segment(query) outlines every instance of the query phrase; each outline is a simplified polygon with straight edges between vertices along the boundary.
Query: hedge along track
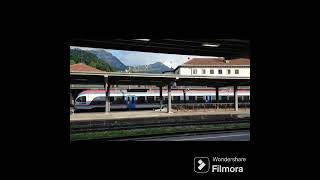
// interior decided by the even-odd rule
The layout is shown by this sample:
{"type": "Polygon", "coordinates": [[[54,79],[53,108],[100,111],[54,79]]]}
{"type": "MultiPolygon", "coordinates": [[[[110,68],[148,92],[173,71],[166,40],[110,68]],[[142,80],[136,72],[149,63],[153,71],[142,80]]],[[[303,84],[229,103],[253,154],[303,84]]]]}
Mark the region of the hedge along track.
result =
{"type": "MultiPolygon", "coordinates": [[[[180,117],[175,119],[165,118],[144,118],[137,120],[111,120],[113,121],[107,120],[94,121],[76,122],[70,122],[70,133],[91,132],[99,131],[114,130],[123,130],[136,129],[148,128],[171,127],[179,126],[202,125],[224,124],[245,123],[250,123],[250,117],[245,117],[241,118],[230,116],[225,117],[225,116],[220,119],[211,119],[210,116],[206,117],[201,117],[197,116],[197,117],[190,118],[180,117]]],[[[218,116],[214,118],[219,118],[218,116]]]]}

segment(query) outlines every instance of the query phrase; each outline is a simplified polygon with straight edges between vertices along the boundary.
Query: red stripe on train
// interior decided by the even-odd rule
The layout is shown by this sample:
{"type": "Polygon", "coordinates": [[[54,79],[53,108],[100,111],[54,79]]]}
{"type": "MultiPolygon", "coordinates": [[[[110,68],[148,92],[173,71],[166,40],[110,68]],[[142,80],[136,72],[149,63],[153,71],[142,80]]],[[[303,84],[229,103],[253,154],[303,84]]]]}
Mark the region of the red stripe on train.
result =
{"type": "MultiPolygon", "coordinates": [[[[79,94],[95,93],[104,93],[107,91],[103,90],[87,90],[82,92],[79,94]]],[[[191,92],[215,92],[215,90],[188,90],[190,91],[186,91],[190,93],[191,92]]],[[[238,92],[247,92],[251,90],[242,89],[239,89],[238,92]]],[[[219,92],[233,92],[233,90],[219,90],[219,92]]],[[[150,92],[159,92],[159,90],[149,90],[146,92],[144,93],[150,92]]],[[[171,90],[171,92],[183,92],[183,90],[171,90]]],[[[121,91],[117,90],[110,90],[110,92],[117,92],[121,93],[121,91]]],[[[167,90],[163,90],[163,92],[167,92],[167,90]]],[[[136,93],[134,92],[128,92],[131,93],[136,93]]],[[[144,92],[141,92],[139,93],[143,93],[144,92]]],[[[124,93],[129,93],[127,92],[126,92],[124,93]]]]}

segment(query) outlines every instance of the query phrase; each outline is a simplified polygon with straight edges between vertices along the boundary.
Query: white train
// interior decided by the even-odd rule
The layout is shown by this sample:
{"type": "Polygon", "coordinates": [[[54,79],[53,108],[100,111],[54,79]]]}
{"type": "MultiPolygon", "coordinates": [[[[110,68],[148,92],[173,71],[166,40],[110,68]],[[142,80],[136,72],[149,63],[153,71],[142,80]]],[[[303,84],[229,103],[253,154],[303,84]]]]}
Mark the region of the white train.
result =
{"type": "MultiPolygon", "coordinates": [[[[129,92],[126,90],[110,90],[110,109],[131,109],[154,108],[160,108],[160,94],[159,90],[148,90],[145,92],[129,92]]],[[[184,100],[184,94],[183,90],[171,90],[172,104],[185,102],[190,103],[214,103],[216,94],[215,89],[199,89],[193,90],[186,91],[186,100],[184,100]]],[[[86,110],[100,108],[104,108],[106,95],[105,90],[87,90],[80,93],[75,100],[75,110],[86,110]]],[[[233,102],[233,89],[219,89],[220,102],[222,103],[233,102]]],[[[239,102],[250,102],[250,89],[238,89],[239,102]]],[[[166,105],[168,96],[167,90],[163,90],[163,104],[166,105]]]]}

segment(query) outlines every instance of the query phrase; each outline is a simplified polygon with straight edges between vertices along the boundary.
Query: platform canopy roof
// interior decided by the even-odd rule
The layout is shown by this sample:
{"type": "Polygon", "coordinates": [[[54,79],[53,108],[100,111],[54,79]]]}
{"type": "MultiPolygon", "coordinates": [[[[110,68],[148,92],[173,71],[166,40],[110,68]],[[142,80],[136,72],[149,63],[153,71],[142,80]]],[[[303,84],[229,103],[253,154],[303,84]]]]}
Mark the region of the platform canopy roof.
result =
{"type": "Polygon", "coordinates": [[[242,39],[226,39],[222,38],[212,39],[151,39],[109,39],[102,36],[95,36],[82,35],[78,36],[71,37],[70,46],[90,47],[95,48],[114,49],[119,50],[138,51],[145,52],[164,53],[173,54],[192,55],[209,56],[223,57],[227,59],[244,58],[250,58],[250,41],[242,39]]]}
{"type": "Polygon", "coordinates": [[[139,73],[129,73],[107,72],[95,72],[91,73],[85,72],[70,72],[71,84],[105,84],[105,78],[107,78],[108,82],[113,85],[150,85],[165,86],[169,84],[175,83],[176,86],[202,86],[223,87],[236,85],[241,86],[250,86],[250,78],[246,77],[230,77],[222,76],[218,77],[206,76],[191,76],[172,74],[161,74],[139,73]]]}
{"type": "MultiPolygon", "coordinates": [[[[80,34],[73,36],[70,40],[70,46],[74,46],[98,48],[137,51],[148,52],[174,54],[192,55],[223,57],[226,59],[245,58],[250,58],[250,41],[245,39],[236,39],[232,38],[228,39],[223,38],[209,39],[146,39],[124,39],[116,38],[112,39],[97,35],[93,36],[80,34]]],[[[104,84],[105,78],[107,78],[112,85],[151,85],[164,86],[174,82],[178,86],[217,86],[221,87],[237,85],[242,86],[250,86],[250,78],[246,77],[221,77],[199,76],[185,76],[173,74],[157,74],[135,73],[96,72],[80,72],[75,71],[70,72],[71,84],[104,84]]]]}

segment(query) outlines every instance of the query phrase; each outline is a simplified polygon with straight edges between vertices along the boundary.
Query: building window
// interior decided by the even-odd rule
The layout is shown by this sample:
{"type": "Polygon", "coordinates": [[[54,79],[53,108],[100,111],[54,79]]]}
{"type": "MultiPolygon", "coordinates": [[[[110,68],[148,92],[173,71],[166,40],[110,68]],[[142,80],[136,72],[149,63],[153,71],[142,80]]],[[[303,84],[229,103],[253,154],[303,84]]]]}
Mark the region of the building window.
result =
{"type": "Polygon", "coordinates": [[[230,69],[227,70],[229,75],[230,73],[231,75],[231,70],[230,69]]]}
{"type": "Polygon", "coordinates": [[[202,69],[202,74],[206,74],[206,70],[204,69],[202,69]]]}
{"type": "Polygon", "coordinates": [[[235,71],[235,74],[239,74],[239,70],[237,68],[235,71]]]}
{"type": "Polygon", "coordinates": [[[210,74],[214,74],[214,70],[212,68],[210,71],[210,74]]]}
{"type": "Polygon", "coordinates": [[[222,74],[222,69],[219,69],[218,72],[218,74],[222,74]]]}
{"type": "Polygon", "coordinates": [[[193,69],[193,74],[197,74],[197,69],[193,69]]]}

